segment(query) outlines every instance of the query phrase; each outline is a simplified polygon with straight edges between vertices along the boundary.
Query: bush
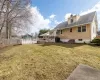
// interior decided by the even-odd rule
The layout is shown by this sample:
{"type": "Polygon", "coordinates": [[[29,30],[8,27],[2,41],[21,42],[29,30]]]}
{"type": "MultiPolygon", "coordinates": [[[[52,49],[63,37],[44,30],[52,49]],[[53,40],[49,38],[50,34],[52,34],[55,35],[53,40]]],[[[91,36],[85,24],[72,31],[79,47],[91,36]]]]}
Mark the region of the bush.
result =
{"type": "Polygon", "coordinates": [[[96,45],[100,46],[100,39],[95,39],[90,42],[96,45]]]}

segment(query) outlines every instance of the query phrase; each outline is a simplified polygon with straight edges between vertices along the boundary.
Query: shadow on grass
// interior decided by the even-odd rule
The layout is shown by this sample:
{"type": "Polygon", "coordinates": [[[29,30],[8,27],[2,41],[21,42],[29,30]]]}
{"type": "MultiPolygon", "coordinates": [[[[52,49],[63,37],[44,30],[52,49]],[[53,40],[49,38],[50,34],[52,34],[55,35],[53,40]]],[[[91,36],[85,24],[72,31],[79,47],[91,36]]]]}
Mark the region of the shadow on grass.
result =
{"type": "Polygon", "coordinates": [[[92,44],[88,44],[93,47],[100,48],[100,45],[92,44]]]}
{"type": "MultiPolygon", "coordinates": [[[[2,48],[0,48],[0,63],[4,61],[6,61],[11,60],[14,56],[16,54],[11,54],[7,56],[6,54],[5,56],[5,52],[11,50],[11,49],[19,46],[21,45],[16,45],[14,46],[9,46],[2,48]]],[[[9,54],[9,53],[8,52],[8,54],[9,54]]],[[[0,80],[1,80],[1,79],[0,78],[0,80]]]]}
{"type": "Polygon", "coordinates": [[[67,48],[72,48],[81,46],[88,45],[86,44],[74,44],[62,43],[45,43],[40,45],[44,47],[47,46],[53,46],[51,45],[59,46],[67,48]]]}

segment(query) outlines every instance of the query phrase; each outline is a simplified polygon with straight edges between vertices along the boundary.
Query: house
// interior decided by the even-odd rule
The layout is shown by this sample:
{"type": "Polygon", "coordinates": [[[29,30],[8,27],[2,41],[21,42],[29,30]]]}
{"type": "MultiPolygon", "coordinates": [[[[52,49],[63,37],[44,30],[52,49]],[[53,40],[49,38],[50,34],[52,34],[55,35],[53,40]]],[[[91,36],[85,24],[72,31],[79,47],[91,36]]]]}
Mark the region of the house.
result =
{"type": "Polygon", "coordinates": [[[57,31],[51,30],[46,33],[40,35],[38,39],[38,42],[55,42],[56,32],[57,31]]]}
{"type": "Polygon", "coordinates": [[[90,43],[90,41],[91,41],[96,37],[98,28],[97,13],[96,12],[92,12],[81,16],[79,15],[71,15],[68,19],[68,21],[63,22],[57,25],[54,30],[56,31],[56,38],[57,36],[59,40],[60,38],[60,41],[64,42],[75,43],[90,43]]]}
{"type": "Polygon", "coordinates": [[[22,38],[22,44],[32,44],[37,43],[37,40],[32,37],[34,36],[27,34],[25,35],[23,35],[22,38]]]}
{"type": "Polygon", "coordinates": [[[22,39],[32,39],[32,36],[28,34],[24,35],[23,34],[22,39]]]}

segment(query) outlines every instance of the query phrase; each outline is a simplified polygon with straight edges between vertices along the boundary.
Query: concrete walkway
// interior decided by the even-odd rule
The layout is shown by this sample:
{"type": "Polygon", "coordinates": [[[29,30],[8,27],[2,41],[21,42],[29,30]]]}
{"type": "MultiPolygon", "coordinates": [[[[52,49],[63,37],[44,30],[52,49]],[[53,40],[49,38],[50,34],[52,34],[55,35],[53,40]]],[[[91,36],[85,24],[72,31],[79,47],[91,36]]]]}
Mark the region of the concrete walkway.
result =
{"type": "Polygon", "coordinates": [[[84,65],[80,64],[73,72],[68,78],[68,79],[65,80],[100,80],[100,71],[97,70],[91,67],[84,65]]]}

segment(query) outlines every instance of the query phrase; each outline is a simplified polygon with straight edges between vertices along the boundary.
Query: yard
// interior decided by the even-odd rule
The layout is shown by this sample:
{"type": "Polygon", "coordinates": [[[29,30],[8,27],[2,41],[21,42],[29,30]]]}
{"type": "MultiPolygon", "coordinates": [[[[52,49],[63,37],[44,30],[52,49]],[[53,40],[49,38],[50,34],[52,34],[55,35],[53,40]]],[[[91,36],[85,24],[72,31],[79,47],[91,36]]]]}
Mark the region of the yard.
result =
{"type": "Polygon", "coordinates": [[[60,44],[41,44],[27,45],[23,45],[11,47],[5,48],[0,50],[0,80],[63,80],[67,78],[70,74],[78,65],[79,64],[85,64],[100,70],[100,47],[96,47],[87,45],[77,44],[62,44],[58,43],[60,44]]]}

